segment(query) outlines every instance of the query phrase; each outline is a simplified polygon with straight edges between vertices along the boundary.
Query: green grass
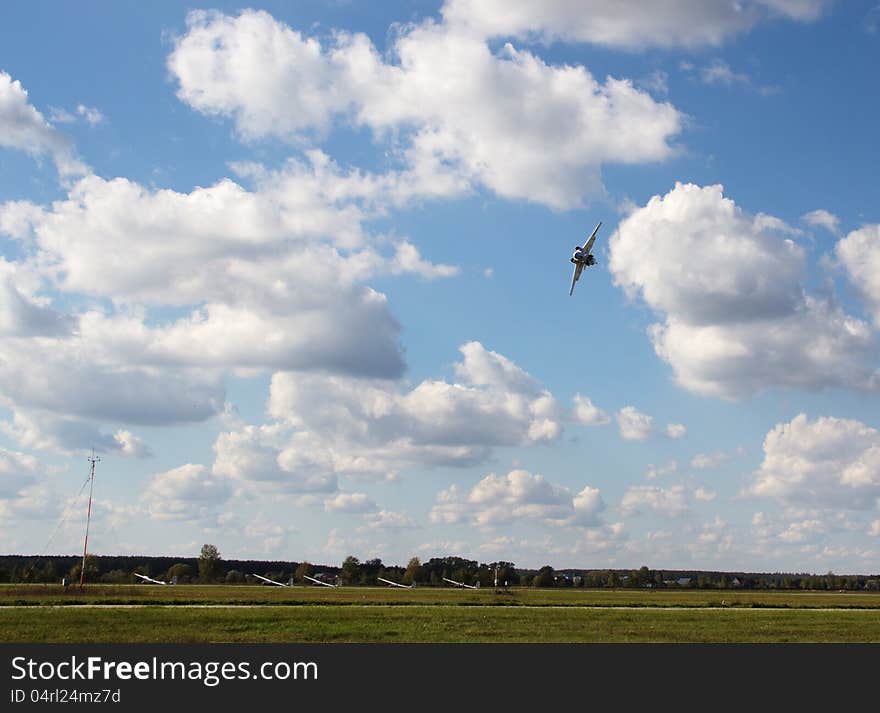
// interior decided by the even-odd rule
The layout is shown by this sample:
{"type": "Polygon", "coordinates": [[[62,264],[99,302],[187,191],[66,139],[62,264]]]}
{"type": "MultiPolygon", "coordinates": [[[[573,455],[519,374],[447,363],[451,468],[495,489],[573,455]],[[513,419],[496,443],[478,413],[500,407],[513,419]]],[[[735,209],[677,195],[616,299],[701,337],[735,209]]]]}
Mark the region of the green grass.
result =
{"type": "Polygon", "coordinates": [[[83,592],[52,585],[0,585],[0,642],[506,642],[880,642],[880,593],[603,590],[553,590],[513,589],[510,593],[432,588],[409,590],[352,587],[335,589],[302,587],[91,585],[83,592]]]}
{"type": "Polygon", "coordinates": [[[759,592],[704,590],[632,590],[546,589],[512,588],[508,594],[495,594],[492,589],[476,590],[425,587],[412,590],[370,587],[344,587],[336,589],[315,587],[230,586],[222,585],[204,586],[190,585],[171,587],[148,585],[90,585],[82,592],[72,586],[65,592],[59,585],[0,585],[0,605],[155,604],[184,604],[314,606],[343,605],[525,606],[660,607],[832,608],[880,608],[880,593],[796,592],[759,592]]]}
{"type": "Polygon", "coordinates": [[[880,612],[843,610],[827,611],[784,609],[619,609],[408,606],[368,607],[328,605],[322,606],[244,608],[240,607],[192,608],[158,607],[120,608],[8,608],[0,610],[0,635],[5,643],[32,642],[176,642],[528,642],[880,642],[880,612]]]}

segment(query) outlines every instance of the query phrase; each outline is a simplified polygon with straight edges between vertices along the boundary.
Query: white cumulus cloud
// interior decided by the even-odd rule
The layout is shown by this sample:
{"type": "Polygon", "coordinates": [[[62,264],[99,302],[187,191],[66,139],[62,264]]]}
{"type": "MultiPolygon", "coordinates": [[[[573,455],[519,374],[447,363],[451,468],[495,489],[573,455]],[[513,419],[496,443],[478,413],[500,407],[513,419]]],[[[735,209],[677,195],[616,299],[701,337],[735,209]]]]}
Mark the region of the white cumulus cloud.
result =
{"type": "Polygon", "coordinates": [[[54,123],[73,123],[79,120],[83,120],[90,125],[94,126],[104,122],[106,117],[97,108],[87,106],[83,104],[78,104],[73,111],[68,111],[62,108],[56,107],[51,107],[49,112],[50,120],[54,123]]]}
{"type": "Polygon", "coordinates": [[[666,488],[650,485],[633,485],[626,490],[620,502],[620,509],[623,514],[628,515],[638,514],[647,510],[671,517],[675,517],[685,513],[690,509],[687,489],[684,485],[678,484],[666,488]]]}
{"type": "Polygon", "coordinates": [[[384,474],[409,465],[466,465],[485,461],[494,447],[551,443],[562,433],[562,415],[556,399],[509,359],[472,341],[459,348],[464,359],[454,366],[460,381],[425,380],[411,389],[392,381],[278,372],[272,378],[268,412],[279,423],[298,429],[285,448],[284,457],[319,464],[335,472],[351,474],[384,474]]]}
{"type": "Polygon", "coordinates": [[[711,453],[698,453],[691,459],[690,464],[692,468],[700,470],[717,468],[727,462],[730,458],[729,454],[719,451],[711,453]]]}
{"type": "Polygon", "coordinates": [[[152,455],[152,451],[139,437],[124,429],[119,429],[112,435],[117,444],[120,453],[126,456],[138,458],[144,458],[152,455]]]}
{"type": "Polygon", "coordinates": [[[656,353],[671,365],[679,385],[701,394],[735,398],[775,386],[810,388],[845,386],[862,389],[876,387],[876,346],[869,326],[827,300],[807,294],[803,288],[805,252],[793,239],[797,232],[773,216],[747,214],[723,194],[722,187],[678,184],[664,196],[654,196],[645,207],[633,210],[610,239],[610,266],[616,283],[632,298],[640,297],[665,320],[649,328],[656,353]]]}
{"type": "MultiPolygon", "coordinates": [[[[464,467],[486,462],[500,446],[534,446],[556,442],[563,432],[563,410],[552,395],[514,362],[474,341],[461,346],[462,360],[454,365],[456,381],[427,379],[413,386],[401,380],[361,378],[319,373],[277,372],[272,375],[267,411],[271,421],[261,426],[234,423],[216,439],[213,473],[279,492],[301,495],[338,492],[338,478],[394,480],[403,470],[443,466],[464,467]]],[[[330,509],[354,506],[350,496],[341,494],[327,500],[330,509]]]]}
{"type": "Polygon", "coordinates": [[[0,365],[0,401],[15,413],[5,429],[32,444],[70,448],[77,439],[105,450],[134,452],[132,444],[121,444],[99,427],[141,423],[158,425],[205,420],[223,409],[225,375],[234,370],[309,369],[374,377],[399,377],[404,367],[399,325],[392,315],[386,297],[365,284],[373,276],[413,273],[429,279],[453,276],[458,268],[429,262],[411,242],[368,235],[362,225],[388,208],[397,180],[413,187],[407,179],[342,170],[320,152],[309,152],[305,162],[291,161],[273,173],[242,166],[257,186],[249,190],[229,178],[189,192],[148,188],[124,178],[106,179],[89,174],[68,187],[66,196],[45,208],[22,200],[0,204],[0,229],[35,257],[15,262],[0,258],[0,328],[4,357],[0,365]],[[70,314],[56,305],[70,302],[90,305],[70,314]]]}
{"type": "Polygon", "coordinates": [[[300,461],[292,461],[285,451],[286,443],[278,427],[244,425],[240,429],[220,433],[214,443],[215,459],[212,469],[214,475],[242,483],[256,484],[271,491],[292,494],[331,493],[337,490],[336,474],[300,461]]]}
{"type": "Polygon", "coordinates": [[[151,516],[161,520],[196,520],[210,515],[231,496],[231,489],[227,480],[211,474],[204,466],[190,463],[153,475],[143,491],[142,501],[151,516]]]}
{"type": "Polygon", "coordinates": [[[401,512],[382,509],[375,512],[368,513],[365,517],[365,527],[369,530],[376,530],[395,531],[417,529],[419,526],[415,520],[405,513],[401,512]]]}
{"type": "Polygon", "coordinates": [[[379,141],[394,133],[402,142],[399,153],[409,170],[460,190],[480,184],[503,197],[528,199],[558,208],[573,207],[601,190],[600,167],[606,163],[633,163],[662,160],[673,153],[669,141],[682,129],[682,115],[668,103],[658,103],[627,80],[608,78],[602,84],[584,66],[551,66],[536,55],[507,44],[494,52],[484,38],[455,24],[427,21],[398,28],[391,52],[383,57],[365,34],[338,32],[325,44],[279,22],[266,12],[247,10],[236,17],[196,10],[188,16],[186,33],[176,41],[167,67],[178,82],[178,98],[202,113],[231,117],[245,140],[274,136],[296,141],[328,131],[337,121],[370,128],[379,141]]]}
{"type": "Polygon", "coordinates": [[[40,469],[38,460],[33,456],[26,453],[0,448],[0,499],[14,498],[23,488],[37,484],[36,475],[40,469]]]}
{"type": "Polygon", "coordinates": [[[700,77],[703,83],[709,85],[715,85],[730,86],[736,84],[748,86],[751,84],[751,80],[747,74],[734,71],[727,63],[722,60],[716,59],[706,66],[700,69],[700,77]]]}
{"type": "Polygon", "coordinates": [[[670,423],[666,425],[665,434],[668,438],[676,440],[684,437],[687,433],[687,429],[684,424],[676,423],[670,423]]]}
{"type": "Polygon", "coordinates": [[[49,155],[55,163],[61,177],[66,179],[85,173],[88,168],[76,157],[71,140],[47,122],[43,116],[29,101],[28,93],[18,80],[14,80],[8,73],[0,71],[0,147],[15,149],[24,151],[34,156],[49,155]]]}
{"type": "Polygon", "coordinates": [[[871,509],[878,506],[880,495],[880,432],[856,420],[822,417],[812,421],[804,414],[799,414],[791,422],[779,424],[767,433],[764,442],[764,458],[748,491],[755,496],[771,498],[780,502],[807,505],[819,508],[871,509]]]}
{"type": "Polygon", "coordinates": [[[576,393],[574,397],[574,405],[572,414],[575,421],[583,425],[603,425],[610,422],[610,417],[606,412],[594,405],[589,397],[576,393]]]}
{"type": "Polygon", "coordinates": [[[801,218],[806,224],[816,227],[822,227],[835,235],[838,233],[840,220],[836,215],[824,209],[817,209],[804,214],[801,218]]]}
{"type": "Polygon", "coordinates": [[[716,498],[716,492],[707,487],[699,486],[694,491],[694,498],[701,502],[710,502],[716,498]]]}
{"type": "Polygon", "coordinates": [[[618,411],[616,415],[620,436],[625,440],[635,440],[640,441],[648,439],[652,435],[653,429],[653,417],[638,411],[634,406],[625,406],[618,411]]]}
{"type": "Polygon", "coordinates": [[[851,281],[859,291],[872,315],[876,326],[880,327],[880,224],[870,224],[850,233],[838,242],[835,248],[836,254],[851,281]]]}
{"type": "Polygon", "coordinates": [[[660,465],[650,464],[646,470],[644,476],[648,480],[652,480],[676,472],[678,469],[678,464],[676,460],[671,460],[666,463],[660,465]]]}
{"type": "Polygon", "coordinates": [[[652,48],[716,46],[763,21],[776,18],[805,22],[816,20],[832,0],[743,0],[736,2],[724,0],[631,0],[624,2],[613,0],[545,0],[539,3],[528,0],[447,0],[441,11],[448,21],[485,36],[513,36],[538,39],[547,42],[558,40],[577,41],[630,50],[652,48]]]}
{"type": "Polygon", "coordinates": [[[378,508],[375,502],[370,499],[365,493],[357,493],[339,492],[335,496],[324,501],[324,509],[328,512],[359,513],[366,513],[376,511],[378,508]]]}
{"type": "Polygon", "coordinates": [[[550,482],[542,475],[522,470],[514,470],[505,475],[488,474],[466,493],[461,493],[455,484],[438,494],[437,501],[430,514],[431,522],[450,524],[464,522],[483,527],[491,527],[524,519],[561,526],[597,527],[601,524],[600,517],[605,505],[598,489],[587,485],[579,493],[573,493],[567,488],[550,482]]]}

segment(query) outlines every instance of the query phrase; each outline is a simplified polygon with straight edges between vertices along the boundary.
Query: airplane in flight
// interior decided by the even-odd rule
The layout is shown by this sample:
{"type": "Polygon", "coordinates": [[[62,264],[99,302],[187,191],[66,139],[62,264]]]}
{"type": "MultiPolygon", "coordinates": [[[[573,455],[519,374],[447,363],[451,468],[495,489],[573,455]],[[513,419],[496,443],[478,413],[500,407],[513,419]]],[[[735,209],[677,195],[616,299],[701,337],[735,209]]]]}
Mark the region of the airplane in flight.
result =
{"type": "Polygon", "coordinates": [[[447,582],[461,588],[472,589],[479,589],[479,582],[475,585],[470,585],[444,577],[442,579],[447,582]]]}
{"type": "Polygon", "coordinates": [[[277,586],[286,587],[290,585],[284,583],[275,581],[257,574],[252,575],[265,583],[271,584],[277,586]]]}
{"type": "Polygon", "coordinates": [[[602,225],[600,221],[591,235],[583,246],[576,246],[573,254],[570,260],[575,266],[570,289],[570,296],[572,295],[576,283],[580,277],[584,267],[595,265],[596,261],[592,253],[592,249],[599,229],[602,225]]]}
{"type": "Polygon", "coordinates": [[[135,572],[134,575],[144,581],[148,583],[156,584],[161,585],[168,585],[172,583],[163,581],[152,578],[135,572]]]}

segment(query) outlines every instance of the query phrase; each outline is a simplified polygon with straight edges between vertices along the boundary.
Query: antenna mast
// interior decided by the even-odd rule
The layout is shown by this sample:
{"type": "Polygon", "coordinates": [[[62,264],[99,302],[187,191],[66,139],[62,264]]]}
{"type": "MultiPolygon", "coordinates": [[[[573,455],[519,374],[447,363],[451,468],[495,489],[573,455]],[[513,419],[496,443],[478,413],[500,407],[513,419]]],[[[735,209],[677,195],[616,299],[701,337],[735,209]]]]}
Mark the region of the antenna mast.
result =
{"type": "Polygon", "coordinates": [[[95,465],[101,458],[94,456],[94,449],[92,449],[92,454],[88,459],[90,463],[90,469],[89,480],[90,484],[88,504],[87,517],[82,564],[81,569],[80,581],[79,586],[82,591],[84,584],[89,528],[92,499],[95,471],[95,465]]]}

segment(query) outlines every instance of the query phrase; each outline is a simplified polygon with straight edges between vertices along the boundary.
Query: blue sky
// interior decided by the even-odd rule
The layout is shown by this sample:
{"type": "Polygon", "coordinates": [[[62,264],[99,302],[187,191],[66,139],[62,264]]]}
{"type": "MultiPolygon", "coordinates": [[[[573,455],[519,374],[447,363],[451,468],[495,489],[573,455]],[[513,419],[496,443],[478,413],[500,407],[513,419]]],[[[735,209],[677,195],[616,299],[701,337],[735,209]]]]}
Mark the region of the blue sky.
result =
{"type": "Polygon", "coordinates": [[[98,450],[94,552],[192,555],[210,541],[227,557],[267,557],[334,563],[351,554],[393,562],[449,554],[534,565],[875,572],[880,536],[880,422],[877,418],[880,310],[880,215],[876,177],[880,9],[873,1],[771,0],[648,3],[544,2],[447,2],[203,4],[17,4],[6,9],[0,46],[0,551],[75,553],[81,538],[86,453],[98,450]],[[570,252],[601,221],[597,260],[569,298],[570,252]]]}

